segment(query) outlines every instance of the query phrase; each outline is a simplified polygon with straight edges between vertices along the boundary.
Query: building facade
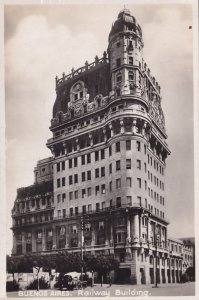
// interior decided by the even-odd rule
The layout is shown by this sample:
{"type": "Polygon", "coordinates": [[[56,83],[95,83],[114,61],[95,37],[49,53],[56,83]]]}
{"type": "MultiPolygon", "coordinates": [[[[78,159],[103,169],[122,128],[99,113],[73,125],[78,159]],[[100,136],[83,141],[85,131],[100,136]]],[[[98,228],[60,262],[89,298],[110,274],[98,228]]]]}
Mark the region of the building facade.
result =
{"type": "Polygon", "coordinates": [[[56,77],[56,95],[50,129],[53,135],[47,142],[47,147],[52,151],[52,157],[39,161],[35,170],[35,184],[29,187],[18,189],[12,213],[13,223],[13,255],[35,252],[48,252],[66,249],[75,252],[80,251],[82,246],[82,222],[85,223],[83,244],[85,252],[97,255],[101,253],[112,254],[120,261],[120,268],[116,275],[116,280],[120,281],[124,278],[135,284],[145,284],[154,283],[156,261],[158,281],[164,283],[179,281],[183,271],[183,242],[169,240],[167,230],[169,222],[167,217],[165,187],[166,160],[170,152],[167,142],[164,114],[161,105],[161,88],[143,59],[143,48],[142,31],[138,23],[128,10],[124,9],[118,16],[111,29],[109,36],[108,49],[101,58],[95,57],[95,61],[90,64],[86,61],[85,65],[67,75],[63,74],[61,78],[56,77]],[[171,250],[171,245],[176,245],[175,250],[171,250]]]}

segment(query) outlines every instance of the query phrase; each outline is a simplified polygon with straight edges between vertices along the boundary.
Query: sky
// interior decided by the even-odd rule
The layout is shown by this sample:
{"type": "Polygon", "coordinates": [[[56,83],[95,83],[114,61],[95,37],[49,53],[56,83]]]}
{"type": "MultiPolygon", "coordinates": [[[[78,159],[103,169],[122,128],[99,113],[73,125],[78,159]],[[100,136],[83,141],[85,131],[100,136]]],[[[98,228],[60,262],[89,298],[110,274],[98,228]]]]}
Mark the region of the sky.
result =
{"type": "MultiPolygon", "coordinates": [[[[16,188],[31,185],[34,181],[33,170],[38,160],[52,155],[45,145],[51,135],[49,128],[53,105],[55,100],[55,76],[61,77],[63,72],[70,73],[72,67],[77,68],[83,66],[86,60],[91,63],[96,55],[102,57],[102,52],[108,48],[108,36],[111,26],[126,3],[120,2],[120,4],[95,4],[39,5],[5,5],[5,21],[4,25],[5,35],[5,80],[6,158],[6,192],[7,214],[7,253],[11,252],[12,245],[11,220],[11,211],[16,195],[16,188]]],[[[142,28],[144,44],[144,58],[152,73],[160,84],[162,93],[162,105],[165,117],[168,138],[167,142],[171,150],[171,154],[167,160],[166,184],[167,188],[167,214],[170,222],[169,233],[172,237],[187,237],[194,236],[194,174],[193,145],[193,66],[192,25],[192,9],[190,5],[182,4],[153,5],[149,4],[137,5],[130,3],[125,6],[130,10],[142,28]]]]}

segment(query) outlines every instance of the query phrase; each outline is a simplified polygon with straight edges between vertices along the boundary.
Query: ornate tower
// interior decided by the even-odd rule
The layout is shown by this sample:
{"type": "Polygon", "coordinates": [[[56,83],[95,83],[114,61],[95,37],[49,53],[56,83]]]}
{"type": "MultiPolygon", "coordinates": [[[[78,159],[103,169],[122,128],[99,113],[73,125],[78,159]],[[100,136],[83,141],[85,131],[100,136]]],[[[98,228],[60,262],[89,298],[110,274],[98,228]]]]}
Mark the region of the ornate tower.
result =
{"type": "Polygon", "coordinates": [[[121,94],[126,94],[133,93],[137,86],[141,88],[141,74],[140,74],[142,63],[142,48],[143,50],[142,32],[140,27],[137,23],[135,19],[130,13],[129,9],[125,9],[120,12],[117,19],[114,23],[112,27],[111,31],[109,35],[109,43],[108,52],[110,61],[111,81],[112,86],[112,90],[116,91],[117,95],[121,94]]]}

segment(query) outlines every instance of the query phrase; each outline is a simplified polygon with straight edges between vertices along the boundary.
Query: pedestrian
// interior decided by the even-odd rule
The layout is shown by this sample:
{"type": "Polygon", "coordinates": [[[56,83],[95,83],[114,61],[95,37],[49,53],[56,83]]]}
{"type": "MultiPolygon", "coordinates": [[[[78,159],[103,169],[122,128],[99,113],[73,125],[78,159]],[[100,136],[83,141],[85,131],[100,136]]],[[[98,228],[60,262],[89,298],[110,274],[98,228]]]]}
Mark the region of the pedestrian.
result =
{"type": "Polygon", "coordinates": [[[108,282],[110,288],[112,284],[112,280],[110,274],[108,276],[108,282]]]}
{"type": "Polygon", "coordinates": [[[103,284],[103,275],[101,275],[101,288],[103,284]]]}

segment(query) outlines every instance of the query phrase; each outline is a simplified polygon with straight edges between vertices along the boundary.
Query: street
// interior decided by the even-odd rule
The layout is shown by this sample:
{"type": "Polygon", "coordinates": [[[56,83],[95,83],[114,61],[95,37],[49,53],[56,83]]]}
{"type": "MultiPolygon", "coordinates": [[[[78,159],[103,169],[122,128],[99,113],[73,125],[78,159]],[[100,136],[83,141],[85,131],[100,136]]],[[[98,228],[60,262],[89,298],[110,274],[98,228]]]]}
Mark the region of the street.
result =
{"type": "Polygon", "coordinates": [[[106,284],[101,285],[96,283],[93,288],[89,287],[85,289],[81,290],[68,291],[64,290],[63,291],[57,290],[42,290],[38,291],[28,290],[23,291],[11,292],[7,293],[7,297],[13,298],[14,297],[74,297],[105,297],[109,296],[114,297],[118,297],[153,296],[195,296],[195,282],[189,282],[182,284],[169,284],[159,285],[158,288],[155,288],[151,285],[148,286],[144,285],[139,286],[131,285],[115,285],[115,284],[110,287],[106,284]]]}

